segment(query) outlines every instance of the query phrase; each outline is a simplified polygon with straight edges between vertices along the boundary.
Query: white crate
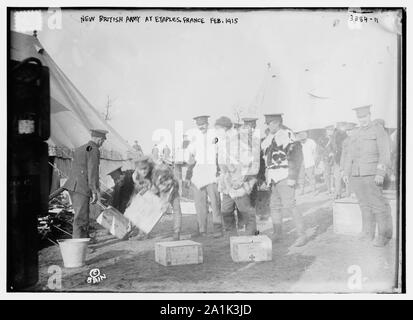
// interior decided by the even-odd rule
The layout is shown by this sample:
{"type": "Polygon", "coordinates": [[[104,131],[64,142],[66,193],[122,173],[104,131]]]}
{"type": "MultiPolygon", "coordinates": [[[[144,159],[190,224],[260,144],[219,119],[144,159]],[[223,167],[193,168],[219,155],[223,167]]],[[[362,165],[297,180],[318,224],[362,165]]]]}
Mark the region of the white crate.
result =
{"type": "Polygon", "coordinates": [[[357,199],[353,198],[343,198],[335,201],[333,205],[333,218],[334,232],[338,234],[355,235],[360,234],[362,230],[362,226],[361,213],[359,205],[357,199]]]}
{"type": "Polygon", "coordinates": [[[260,236],[248,236],[230,237],[230,241],[231,257],[234,262],[245,262],[268,261],[272,261],[272,242],[270,238],[264,234],[260,236]]]}
{"type": "MultiPolygon", "coordinates": [[[[361,212],[359,204],[356,198],[343,198],[335,201],[333,205],[333,218],[334,232],[338,234],[357,235],[361,233],[362,229],[362,223],[361,212]]],[[[393,229],[394,231],[397,227],[397,220],[398,212],[397,203],[396,199],[392,198],[385,194],[385,196],[390,206],[391,210],[393,229]]]]}
{"type": "Polygon", "coordinates": [[[110,206],[104,210],[103,210],[96,220],[96,221],[113,235],[120,239],[124,239],[128,234],[131,229],[131,223],[121,212],[110,206]]]}
{"type": "Polygon", "coordinates": [[[203,263],[203,252],[201,244],[190,240],[181,240],[183,241],[178,241],[160,242],[155,244],[155,261],[160,264],[166,266],[180,265],[191,264],[198,264],[203,263]]]}
{"type": "Polygon", "coordinates": [[[167,206],[163,204],[161,199],[150,191],[148,191],[143,195],[137,194],[132,200],[131,204],[125,211],[125,216],[131,221],[133,225],[137,227],[145,233],[149,233],[153,229],[167,209],[167,206]]]}

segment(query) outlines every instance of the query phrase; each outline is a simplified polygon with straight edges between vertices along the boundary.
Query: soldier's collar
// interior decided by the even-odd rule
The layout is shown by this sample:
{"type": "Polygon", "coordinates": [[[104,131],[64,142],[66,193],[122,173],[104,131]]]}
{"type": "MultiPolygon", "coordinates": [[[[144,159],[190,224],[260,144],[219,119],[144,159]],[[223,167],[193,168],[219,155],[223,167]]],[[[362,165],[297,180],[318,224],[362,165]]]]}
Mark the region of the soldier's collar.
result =
{"type": "Polygon", "coordinates": [[[90,140],[89,143],[89,144],[93,144],[94,146],[98,147],[98,146],[94,141],[90,140]]]}
{"type": "Polygon", "coordinates": [[[365,126],[362,126],[358,127],[362,130],[365,130],[371,128],[374,124],[375,123],[371,122],[369,124],[365,126]]]}

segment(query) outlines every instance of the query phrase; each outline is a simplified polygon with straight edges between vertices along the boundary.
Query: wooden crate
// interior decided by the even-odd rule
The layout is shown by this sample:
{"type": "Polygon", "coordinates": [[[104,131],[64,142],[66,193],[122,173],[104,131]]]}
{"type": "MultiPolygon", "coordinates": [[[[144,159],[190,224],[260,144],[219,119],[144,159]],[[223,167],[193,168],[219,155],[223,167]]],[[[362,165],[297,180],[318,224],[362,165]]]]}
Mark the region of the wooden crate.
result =
{"type": "MultiPolygon", "coordinates": [[[[334,232],[338,234],[357,235],[361,233],[362,229],[362,223],[361,212],[359,204],[356,198],[342,198],[335,201],[333,205],[333,218],[334,232]]],[[[384,193],[385,197],[390,205],[392,218],[393,230],[399,225],[397,220],[398,214],[397,201],[393,193],[384,193]]]]}
{"type": "Polygon", "coordinates": [[[333,205],[333,220],[334,232],[338,234],[354,235],[358,235],[362,230],[362,226],[361,213],[359,205],[357,199],[353,198],[342,198],[335,201],[333,205]]]}
{"type": "Polygon", "coordinates": [[[155,261],[160,264],[166,266],[182,265],[191,264],[198,264],[203,263],[203,252],[201,244],[190,240],[183,240],[179,241],[160,242],[155,244],[155,261]]]}
{"type": "Polygon", "coordinates": [[[136,195],[133,199],[130,205],[125,212],[125,216],[137,227],[145,233],[149,233],[154,227],[163,215],[167,210],[168,206],[165,205],[160,198],[148,190],[144,195],[136,195]]]}
{"type": "Polygon", "coordinates": [[[121,213],[113,207],[108,207],[107,209],[103,210],[96,220],[98,223],[106,229],[113,235],[119,239],[124,239],[127,235],[131,229],[131,222],[121,213]]]}
{"type": "Polygon", "coordinates": [[[272,241],[268,236],[262,235],[260,236],[248,236],[230,237],[230,241],[231,257],[234,262],[247,262],[268,261],[272,261],[272,241]]]}

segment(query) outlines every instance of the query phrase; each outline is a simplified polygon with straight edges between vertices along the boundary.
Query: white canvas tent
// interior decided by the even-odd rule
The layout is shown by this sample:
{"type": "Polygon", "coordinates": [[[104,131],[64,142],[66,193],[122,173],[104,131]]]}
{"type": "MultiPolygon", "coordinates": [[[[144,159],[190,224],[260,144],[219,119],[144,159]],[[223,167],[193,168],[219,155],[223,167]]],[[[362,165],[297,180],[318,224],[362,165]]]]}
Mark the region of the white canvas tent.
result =
{"type": "MultiPolygon", "coordinates": [[[[385,119],[387,127],[397,128],[397,114],[400,104],[398,93],[398,78],[400,74],[398,68],[400,32],[397,28],[398,18],[395,12],[376,13],[367,17],[377,17],[380,23],[364,23],[358,28],[353,28],[349,22],[349,13],[345,11],[335,11],[314,15],[294,15],[290,19],[297,19],[297,27],[293,30],[288,29],[284,33],[278,30],[266,31],[266,36],[271,38],[268,48],[268,69],[263,64],[264,80],[258,94],[249,105],[256,116],[268,113],[283,113],[286,125],[296,131],[320,128],[342,121],[356,122],[356,118],[352,108],[369,104],[373,104],[372,117],[385,119]]],[[[279,12],[279,19],[286,18],[279,12]]]]}
{"type": "Polygon", "coordinates": [[[48,141],[49,147],[49,156],[55,156],[54,164],[59,170],[54,170],[52,185],[52,189],[58,187],[60,178],[64,178],[70,171],[72,153],[75,148],[87,142],[90,138],[90,129],[95,128],[108,130],[107,140],[101,150],[101,160],[100,171],[101,181],[111,183],[107,173],[120,166],[128,169],[134,156],[133,149],[100,115],[97,111],[86,99],[43,48],[38,39],[34,36],[11,31],[11,46],[10,55],[11,59],[21,61],[30,57],[38,58],[50,71],[50,84],[51,134],[48,141]]]}

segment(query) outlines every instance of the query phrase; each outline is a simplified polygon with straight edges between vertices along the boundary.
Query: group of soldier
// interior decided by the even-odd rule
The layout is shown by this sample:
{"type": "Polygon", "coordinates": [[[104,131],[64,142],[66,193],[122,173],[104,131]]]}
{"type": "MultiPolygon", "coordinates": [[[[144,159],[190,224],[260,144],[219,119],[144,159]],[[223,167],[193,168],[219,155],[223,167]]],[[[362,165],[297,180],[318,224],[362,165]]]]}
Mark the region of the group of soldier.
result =
{"type": "MultiPolygon", "coordinates": [[[[183,162],[186,168],[185,177],[181,177],[182,172],[170,167],[170,163],[161,166],[155,165],[150,156],[141,156],[136,163],[136,170],[128,176],[131,186],[127,192],[129,198],[135,194],[153,190],[160,196],[167,193],[174,212],[174,240],[180,239],[181,223],[181,210],[179,202],[182,186],[192,190],[197,218],[197,227],[192,237],[207,237],[207,218],[210,207],[212,212],[213,237],[222,237],[226,232],[241,235],[258,235],[256,223],[256,200],[258,190],[262,188],[270,192],[270,209],[273,228],[271,236],[274,242],[283,240],[283,217],[288,216],[292,217],[297,235],[295,246],[304,246],[309,240],[302,214],[296,207],[296,190],[300,181],[308,177],[315,192],[314,168],[317,161],[305,159],[308,150],[314,149],[306,132],[296,134],[283,123],[283,114],[265,114],[266,136],[257,140],[256,118],[243,118],[243,124],[234,124],[227,116],[216,119],[213,129],[209,124],[209,116],[194,117],[198,138],[187,143],[183,162]],[[240,132],[246,135],[246,147],[250,152],[246,158],[238,151],[237,156],[227,156],[228,150],[225,146],[231,141],[239,141],[240,132]],[[238,140],[232,139],[238,135],[238,140]]],[[[383,195],[382,190],[385,177],[391,165],[390,139],[382,124],[371,120],[370,106],[354,108],[359,125],[347,123],[337,128],[345,133],[340,136],[334,128],[326,128],[327,139],[316,144],[323,149],[324,174],[328,192],[332,191],[331,176],[335,177],[335,197],[341,196],[341,186],[343,182],[349,192],[354,192],[362,212],[362,239],[374,242],[374,246],[385,246],[392,237],[392,222],[390,208],[383,195]],[[332,150],[333,142],[340,146],[340,150],[332,150]]],[[[99,200],[99,149],[106,138],[106,131],[92,130],[92,140],[75,150],[71,174],[64,187],[69,190],[75,212],[73,227],[73,237],[88,237],[89,202],[94,203],[99,200]]],[[[122,211],[127,207],[127,200],[123,205],[122,211]]]]}

